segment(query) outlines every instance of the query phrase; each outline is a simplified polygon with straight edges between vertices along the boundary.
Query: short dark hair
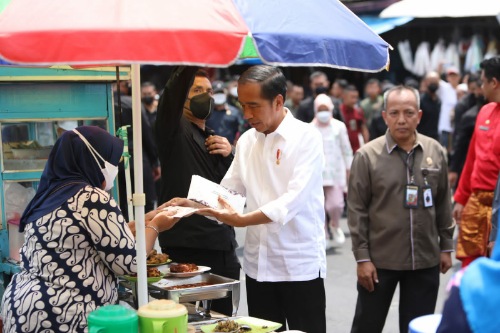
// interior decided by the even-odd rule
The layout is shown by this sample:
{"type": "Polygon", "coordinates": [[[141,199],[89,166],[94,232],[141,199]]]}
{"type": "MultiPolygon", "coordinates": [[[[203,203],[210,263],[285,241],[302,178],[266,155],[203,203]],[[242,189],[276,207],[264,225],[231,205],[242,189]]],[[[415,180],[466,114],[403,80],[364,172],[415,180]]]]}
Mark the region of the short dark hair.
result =
{"type": "Polygon", "coordinates": [[[343,89],[347,88],[349,84],[347,80],[343,79],[336,79],[333,83],[338,85],[343,89]]]}
{"type": "Polygon", "coordinates": [[[484,75],[487,80],[490,81],[494,78],[496,78],[499,82],[500,80],[500,56],[499,56],[484,60],[480,63],[480,68],[484,71],[484,75]]]}
{"type": "Polygon", "coordinates": [[[256,65],[258,66],[253,66],[246,70],[240,77],[237,84],[244,84],[249,82],[261,84],[261,97],[272,102],[277,95],[282,95],[284,100],[286,99],[287,84],[286,79],[282,71],[277,67],[266,65],[256,65]]]}
{"type": "Polygon", "coordinates": [[[157,86],[153,83],[149,81],[146,81],[141,84],[141,88],[153,87],[156,91],[157,90],[156,87],[157,86]]]}
{"type": "Polygon", "coordinates": [[[476,85],[481,85],[481,80],[479,75],[474,73],[470,73],[467,82],[467,84],[474,83],[478,84],[476,85]]]}
{"type": "Polygon", "coordinates": [[[202,69],[198,69],[195,74],[195,77],[204,77],[210,80],[210,78],[208,72],[202,69]]]}
{"type": "Polygon", "coordinates": [[[312,80],[318,77],[323,77],[328,80],[328,76],[325,73],[321,71],[315,71],[310,75],[309,79],[310,81],[314,81],[312,80]]]}
{"type": "Polygon", "coordinates": [[[385,92],[383,96],[383,110],[385,111],[387,108],[387,102],[389,95],[393,92],[398,92],[400,93],[405,90],[410,91],[415,95],[417,107],[417,110],[420,110],[420,95],[417,89],[414,88],[409,86],[402,85],[398,85],[393,87],[392,87],[385,92]]]}
{"type": "Polygon", "coordinates": [[[377,84],[380,88],[381,86],[381,85],[380,81],[376,78],[372,78],[370,79],[366,82],[365,87],[372,84],[377,84]]]}
{"type": "Polygon", "coordinates": [[[358,89],[353,85],[346,85],[348,86],[344,87],[344,92],[357,92],[359,93],[358,89]]]}

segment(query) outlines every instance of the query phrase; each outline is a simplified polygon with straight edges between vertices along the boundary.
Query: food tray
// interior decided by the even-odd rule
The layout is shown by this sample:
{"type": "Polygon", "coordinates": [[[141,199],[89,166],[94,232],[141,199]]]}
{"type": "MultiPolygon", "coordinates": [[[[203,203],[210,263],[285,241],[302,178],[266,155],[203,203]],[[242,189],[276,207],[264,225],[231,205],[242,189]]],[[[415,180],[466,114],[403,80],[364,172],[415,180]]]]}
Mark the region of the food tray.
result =
{"type": "Polygon", "coordinates": [[[11,148],[12,153],[14,159],[47,159],[52,149],[52,146],[46,146],[48,147],[34,148],[11,148]]]}
{"type": "Polygon", "coordinates": [[[167,277],[155,283],[149,285],[149,292],[152,297],[160,299],[171,299],[178,303],[192,302],[217,299],[223,298],[231,296],[233,305],[233,315],[236,315],[238,308],[240,296],[240,281],[231,279],[210,273],[203,274],[186,278],[171,278],[167,277]],[[172,290],[164,289],[170,287],[188,284],[195,284],[198,283],[208,283],[208,285],[172,290]]]}

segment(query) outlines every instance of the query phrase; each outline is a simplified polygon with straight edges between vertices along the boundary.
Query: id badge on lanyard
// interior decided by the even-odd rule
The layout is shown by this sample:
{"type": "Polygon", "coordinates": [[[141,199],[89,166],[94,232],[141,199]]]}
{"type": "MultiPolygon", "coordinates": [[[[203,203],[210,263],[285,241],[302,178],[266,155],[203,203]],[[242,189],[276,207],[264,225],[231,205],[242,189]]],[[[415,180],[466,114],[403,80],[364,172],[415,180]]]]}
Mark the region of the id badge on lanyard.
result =
{"type": "Polygon", "coordinates": [[[414,169],[414,152],[413,150],[409,153],[404,152],[404,157],[402,153],[400,156],[405,166],[410,179],[409,183],[406,184],[404,194],[404,207],[410,209],[415,209],[419,207],[420,190],[419,186],[415,184],[414,169]]]}
{"type": "Polygon", "coordinates": [[[408,208],[413,209],[418,208],[419,202],[419,186],[414,184],[407,184],[405,190],[405,195],[404,204],[405,208],[408,208]]]}

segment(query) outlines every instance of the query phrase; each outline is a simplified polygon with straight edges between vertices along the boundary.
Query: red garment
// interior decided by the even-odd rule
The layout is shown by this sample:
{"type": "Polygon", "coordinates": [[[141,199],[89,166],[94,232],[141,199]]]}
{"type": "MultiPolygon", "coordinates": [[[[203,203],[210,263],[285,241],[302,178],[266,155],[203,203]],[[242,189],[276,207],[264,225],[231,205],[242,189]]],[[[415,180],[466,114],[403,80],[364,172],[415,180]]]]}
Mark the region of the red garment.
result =
{"type": "Polygon", "coordinates": [[[361,129],[363,124],[365,124],[365,120],[364,115],[362,109],[357,107],[351,108],[341,104],[340,109],[345,125],[346,125],[349,139],[353,152],[355,152],[359,149],[361,145],[359,139],[360,135],[362,138],[362,133],[361,129]]]}
{"type": "Polygon", "coordinates": [[[472,192],[477,190],[490,191],[494,191],[496,184],[500,168],[500,103],[489,103],[481,108],[477,118],[473,136],[471,140],[464,167],[458,187],[454,196],[455,201],[463,205],[466,204],[472,192]]]}

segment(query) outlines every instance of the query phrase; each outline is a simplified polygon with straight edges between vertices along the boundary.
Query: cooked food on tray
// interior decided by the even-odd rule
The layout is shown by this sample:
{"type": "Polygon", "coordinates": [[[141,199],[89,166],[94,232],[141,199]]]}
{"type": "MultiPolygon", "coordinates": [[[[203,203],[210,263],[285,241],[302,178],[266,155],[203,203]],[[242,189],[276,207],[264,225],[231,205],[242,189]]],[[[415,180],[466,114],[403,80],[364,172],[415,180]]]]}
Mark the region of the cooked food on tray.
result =
{"type": "MultiPolygon", "coordinates": [[[[157,268],[153,267],[151,268],[147,268],[147,277],[160,277],[162,275],[160,271],[157,268]]],[[[133,273],[129,275],[132,277],[137,277],[137,273],[133,273]]]]}
{"type": "Polygon", "coordinates": [[[168,287],[167,287],[164,289],[170,290],[174,290],[191,288],[204,286],[211,285],[210,283],[206,282],[199,282],[201,283],[185,284],[168,287]]]}
{"type": "Polygon", "coordinates": [[[241,325],[235,321],[231,320],[222,320],[218,322],[216,327],[214,328],[213,332],[247,332],[252,330],[250,326],[246,325],[241,325]]]}
{"type": "Polygon", "coordinates": [[[159,253],[158,254],[156,250],[154,250],[148,255],[147,260],[147,264],[150,265],[155,265],[165,263],[168,261],[169,257],[169,255],[167,254],[159,253]]]}
{"type": "Polygon", "coordinates": [[[177,264],[171,264],[170,267],[170,272],[173,273],[181,273],[194,272],[198,270],[198,266],[194,264],[190,263],[179,263],[177,264]]]}

